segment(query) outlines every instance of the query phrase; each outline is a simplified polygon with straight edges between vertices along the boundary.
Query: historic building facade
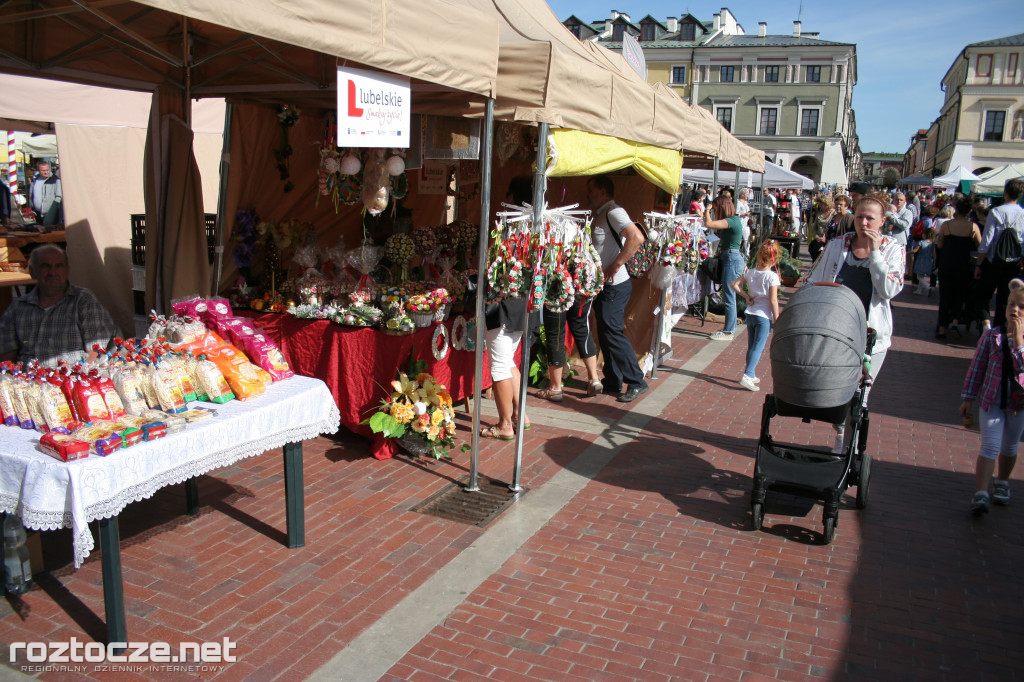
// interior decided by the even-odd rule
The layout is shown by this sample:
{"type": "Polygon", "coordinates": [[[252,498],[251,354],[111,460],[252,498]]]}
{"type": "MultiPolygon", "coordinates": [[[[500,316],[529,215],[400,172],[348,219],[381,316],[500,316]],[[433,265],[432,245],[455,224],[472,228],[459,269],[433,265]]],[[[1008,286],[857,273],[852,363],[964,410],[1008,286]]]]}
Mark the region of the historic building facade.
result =
{"type": "Polygon", "coordinates": [[[908,152],[926,156],[921,168],[925,174],[934,177],[947,173],[959,165],[976,174],[1009,164],[1024,161],[1024,33],[967,45],[950,66],[941,83],[945,98],[939,116],[928,131],[928,148],[921,150],[920,141],[915,137],[908,152]]]}
{"type": "Polygon", "coordinates": [[[852,106],[853,88],[856,82],[856,45],[821,40],[817,33],[803,33],[801,22],[794,22],[792,35],[769,35],[766,23],[760,22],[757,35],[748,35],[731,11],[724,8],[706,23],[689,14],[662,22],[649,15],[635,23],[626,15],[613,11],[609,19],[586,23],[574,16],[563,22],[580,40],[591,40],[619,52],[625,32],[638,39],[647,63],[647,80],[668,83],[687,100],[711,111],[724,127],[748,144],[764,150],[771,161],[823,183],[847,184],[860,168],[860,155],[852,106]]]}

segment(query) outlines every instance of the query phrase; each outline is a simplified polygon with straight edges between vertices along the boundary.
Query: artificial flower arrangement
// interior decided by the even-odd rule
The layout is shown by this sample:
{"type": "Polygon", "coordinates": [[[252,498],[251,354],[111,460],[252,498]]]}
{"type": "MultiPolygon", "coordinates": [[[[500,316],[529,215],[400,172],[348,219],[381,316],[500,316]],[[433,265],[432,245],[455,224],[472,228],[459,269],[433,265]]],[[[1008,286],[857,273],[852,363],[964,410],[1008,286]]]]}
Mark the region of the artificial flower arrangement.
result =
{"type": "Polygon", "coordinates": [[[400,439],[411,449],[420,448],[425,452],[430,452],[435,458],[450,457],[450,449],[455,445],[454,436],[456,429],[452,399],[445,386],[436,382],[429,373],[418,373],[413,380],[405,373],[400,373],[397,379],[391,382],[391,396],[383,399],[377,411],[366,422],[374,433],[380,434],[387,439],[400,439]]]}
{"type": "Polygon", "coordinates": [[[411,313],[432,313],[438,309],[437,301],[428,294],[415,294],[407,298],[405,302],[405,309],[411,313]]]}
{"type": "Polygon", "coordinates": [[[425,295],[433,301],[435,310],[453,302],[453,297],[447,289],[443,287],[440,287],[429,290],[425,295]]]}

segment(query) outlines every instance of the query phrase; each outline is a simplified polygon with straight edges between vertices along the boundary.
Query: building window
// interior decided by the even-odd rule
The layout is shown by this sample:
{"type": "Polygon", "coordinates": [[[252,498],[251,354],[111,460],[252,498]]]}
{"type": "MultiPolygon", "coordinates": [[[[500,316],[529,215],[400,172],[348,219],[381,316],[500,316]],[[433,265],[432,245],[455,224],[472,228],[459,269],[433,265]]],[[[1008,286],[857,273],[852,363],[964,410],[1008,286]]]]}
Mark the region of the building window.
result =
{"type": "Polygon", "coordinates": [[[624,25],[620,24],[613,25],[613,34],[612,36],[614,41],[622,41],[624,32],[624,25]]]}
{"type": "Polygon", "coordinates": [[[718,121],[727,131],[732,132],[733,107],[716,107],[716,118],[718,121]]]}
{"type": "Polygon", "coordinates": [[[760,114],[760,118],[759,135],[777,135],[777,128],[778,108],[774,107],[766,107],[761,109],[760,114]]]}
{"type": "Polygon", "coordinates": [[[692,23],[685,23],[680,26],[680,35],[679,33],[680,40],[687,41],[691,41],[695,39],[695,25],[692,23]]]}
{"type": "Polygon", "coordinates": [[[821,76],[821,66],[806,66],[806,82],[820,82],[821,76]]]}
{"type": "Polygon", "coordinates": [[[686,66],[672,66],[672,84],[681,85],[686,85],[686,66]]]}
{"type": "Polygon", "coordinates": [[[648,22],[641,25],[641,41],[655,41],[655,24],[652,22],[648,22]]]}
{"type": "Polygon", "coordinates": [[[722,66],[720,70],[720,82],[734,82],[734,66],[722,66]]]}
{"type": "Polygon", "coordinates": [[[765,66],[765,73],[764,82],[779,82],[779,76],[780,66],[765,66]]]}
{"type": "Polygon", "coordinates": [[[986,111],[985,126],[983,136],[983,141],[1002,141],[1006,115],[1005,111],[1000,110],[998,111],[986,111]]]}
{"type": "Polygon", "coordinates": [[[818,136],[820,110],[816,109],[804,109],[801,115],[801,127],[800,136],[818,136]]]}
{"type": "Polygon", "coordinates": [[[991,77],[993,55],[989,54],[979,54],[977,60],[976,75],[979,77],[991,77]]]}
{"type": "Polygon", "coordinates": [[[567,26],[568,30],[579,40],[581,33],[581,28],[580,24],[574,23],[567,26]]]}
{"type": "Polygon", "coordinates": [[[1011,53],[1008,57],[1006,72],[1007,77],[1011,78],[1015,78],[1016,76],[1018,64],[1018,53],[1011,53]]]}

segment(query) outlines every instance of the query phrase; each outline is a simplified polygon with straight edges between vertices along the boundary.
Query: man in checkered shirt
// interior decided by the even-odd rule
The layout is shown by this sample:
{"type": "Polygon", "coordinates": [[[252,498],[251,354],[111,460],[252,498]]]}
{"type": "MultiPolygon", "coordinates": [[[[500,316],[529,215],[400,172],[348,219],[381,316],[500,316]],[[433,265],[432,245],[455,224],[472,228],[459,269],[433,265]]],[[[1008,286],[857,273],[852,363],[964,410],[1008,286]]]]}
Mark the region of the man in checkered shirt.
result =
{"type": "Polygon", "coordinates": [[[88,289],[69,284],[67,257],[64,250],[52,243],[37,248],[30,254],[29,271],[38,284],[31,292],[16,299],[0,318],[0,361],[15,360],[22,362],[35,358],[45,366],[55,366],[59,360],[74,362],[89,357],[91,349],[97,344],[105,348],[118,331],[108,312],[88,289]]]}

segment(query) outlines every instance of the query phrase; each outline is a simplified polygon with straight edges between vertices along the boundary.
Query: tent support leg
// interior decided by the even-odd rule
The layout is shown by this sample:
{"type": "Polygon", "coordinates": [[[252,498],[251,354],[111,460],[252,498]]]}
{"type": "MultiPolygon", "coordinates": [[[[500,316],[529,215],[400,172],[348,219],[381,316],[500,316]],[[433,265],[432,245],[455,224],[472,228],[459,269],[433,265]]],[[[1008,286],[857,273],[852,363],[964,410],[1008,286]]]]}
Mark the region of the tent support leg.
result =
{"type": "Polygon", "coordinates": [[[490,218],[490,204],[492,176],[494,111],[494,99],[487,99],[482,133],[481,184],[481,214],[478,243],[478,255],[476,303],[474,312],[477,323],[475,327],[475,353],[473,393],[470,477],[465,489],[468,493],[480,491],[478,478],[479,468],[480,427],[484,341],[484,304],[486,293],[487,252],[490,218]]]}
{"type": "Polygon", "coordinates": [[[226,105],[219,178],[219,192],[216,223],[215,228],[215,240],[214,259],[210,291],[212,296],[218,295],[220,290],[220,282],[223,271],[223,259],[226,230],[226,209],[227,205],[226,196],[230,176],[231,162],[230,157],[231,135],[231,123],[235,105],[229,101],[226,105]]]}

